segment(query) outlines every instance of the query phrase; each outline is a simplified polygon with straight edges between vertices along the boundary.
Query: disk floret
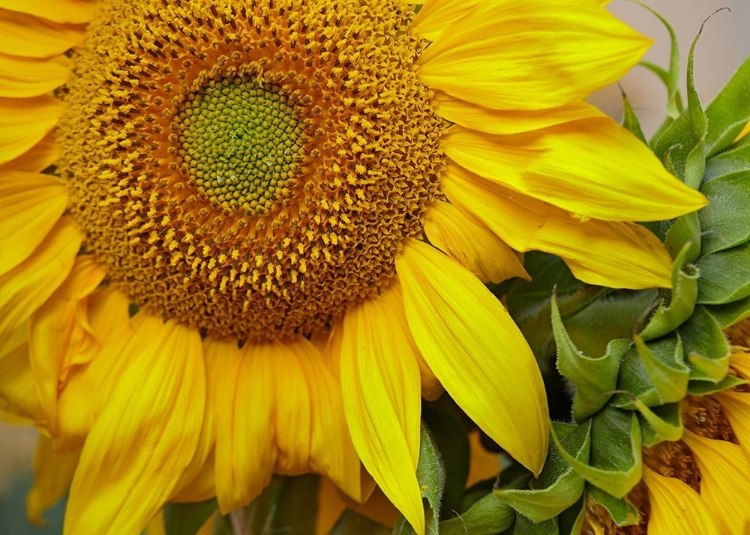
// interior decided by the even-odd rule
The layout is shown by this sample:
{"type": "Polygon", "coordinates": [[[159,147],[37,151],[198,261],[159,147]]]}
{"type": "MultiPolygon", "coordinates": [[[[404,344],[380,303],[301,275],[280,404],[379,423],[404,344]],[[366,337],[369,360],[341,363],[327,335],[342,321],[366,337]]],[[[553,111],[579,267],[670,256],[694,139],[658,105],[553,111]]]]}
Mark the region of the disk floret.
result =
{"type": "Polygon", "coordinates": [[[439,140],[445,126],[432,107],[432,93],[418,80],[415,63],[425,44],[408,30],[413,10],[401,2],[317,1],[221,1],[149,0],[132,5],[106,0],[75,56],[76,71],[65,91],[65,110],[58,132],[61,148],[60,174],[68,181],[71,197],[70,212],[87,232],[86,246],[106,268],[109,280],[124,290],[138,305],[215,335],[264,340],[323,330],[353,304],[373,296],[394,279],[394,260],[405,238],[422,235],[421,214],[439,193],[439,172],[444,163],[439,140]]]}

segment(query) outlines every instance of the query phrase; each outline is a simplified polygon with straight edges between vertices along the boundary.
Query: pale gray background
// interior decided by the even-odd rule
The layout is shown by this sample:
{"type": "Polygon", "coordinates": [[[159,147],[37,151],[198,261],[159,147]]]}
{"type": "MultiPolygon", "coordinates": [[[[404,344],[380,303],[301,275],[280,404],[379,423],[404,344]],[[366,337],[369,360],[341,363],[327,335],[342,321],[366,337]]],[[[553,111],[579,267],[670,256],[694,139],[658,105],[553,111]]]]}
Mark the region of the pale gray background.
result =
{"type": "MultiPolygon", "coordinates": [[[[732,12],[724,10],[713,16],[706,24],[696,48],[695,59],[695,74],[696,86],[704,106],[708,103],[750,53],[750,0],[651,0],[648,4],[671,23],[678,36],[681,59],[681,76],[683,97],[685,93],[685,67],[690,46],[703,21],[715,11],[727,6],[732,12]]],[[[622,80],[622,85],[647,134],[654,131],[663,119],[666,102],[666,93],[660,81],[651,73],[640,67],[636,67],[622,80]]],[[[641,6],[625,0],[613,0],[609,9],[617,16],[657,42],[643,58],[667,68],[669,59],[669,36],[661,22],[641,6]]],[[[592,96],[590,101],[618,120],[623,117],[620,90],[616,86],[606,88],[592,96]]]]}

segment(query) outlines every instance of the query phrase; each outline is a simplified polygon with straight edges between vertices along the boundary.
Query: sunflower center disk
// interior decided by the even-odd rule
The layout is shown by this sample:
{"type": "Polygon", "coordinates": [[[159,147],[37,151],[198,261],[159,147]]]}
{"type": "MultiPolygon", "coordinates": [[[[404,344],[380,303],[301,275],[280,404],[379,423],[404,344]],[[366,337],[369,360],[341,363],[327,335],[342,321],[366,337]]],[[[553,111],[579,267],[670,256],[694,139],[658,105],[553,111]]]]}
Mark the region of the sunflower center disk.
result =
{"type": "Polygon", "coordinates": [[[173,318],[212,336],[249,340],[274,339],[324,330],[354,304],[374,296],[393,280],[395,259],[405,239],[421,235],[423,210],[440,195],[439,174],[444,162],[439,140],[446,125],[433,109],[431,92],[418,79],[415,63],[425,44],[408,29],[414,11],[401,1],[333,0],[204,0],[189,3],[182,0],[101,0],[98,18],[87,28],[87,40],[75,51],[75,71],[64,93],[64,112],[57,131],[60,147],[59,174],[67,181],[70,199],[68,212],[86,232],[85,248],[105,267],[109,280],[141,307],[164,318],[173,318]]]}
{"type": "Polygon", "coordinates": [[[181,170],[191,184],[214,206],[243,210],[247,214],[264,213],[278,196],[282,188],[290,186],[297,169],[296,165],[302,144],[302,129],[292,107],[284,96],[268,87],[262,87],[253,82],[237,78],[233,80],[212,81],[202,93],[192,94],[179,113],[175,122],[181,132],[180,141],[182,148],[178,153],[183,163],[181,170]]]}

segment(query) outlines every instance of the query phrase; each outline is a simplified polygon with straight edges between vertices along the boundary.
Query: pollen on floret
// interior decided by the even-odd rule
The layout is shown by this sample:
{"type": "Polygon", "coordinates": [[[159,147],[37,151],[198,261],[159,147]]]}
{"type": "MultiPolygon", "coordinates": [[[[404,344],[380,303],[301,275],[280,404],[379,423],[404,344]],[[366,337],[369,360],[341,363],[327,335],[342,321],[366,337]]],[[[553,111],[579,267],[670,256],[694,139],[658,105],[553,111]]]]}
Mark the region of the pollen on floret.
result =
{"type": "Polygon", "coordinates": [[[439,172],[444,162],[439,139],[446,125],[432,107],[432,93],[419,81],[414,64],[426,44],[408,30],[413,10],[399,1],[363,2],[356,0],[253,0],[188,2],[181,0],[102,1],[99,17],[89,25],[86,42],[75,51],[75,73],[64,91],[64,113],[57,132],[61,147],[60,173],[68,182],[71,200],[69,211],[87,233],[85,247],[105,266],[110,282],[119,286],[138,305],[216,336],[268,339],[322,330],[354,303],[375,295],[394,278],[394,259],[406,238],[422,236],[421,214],[439,193],[439,172]]]}

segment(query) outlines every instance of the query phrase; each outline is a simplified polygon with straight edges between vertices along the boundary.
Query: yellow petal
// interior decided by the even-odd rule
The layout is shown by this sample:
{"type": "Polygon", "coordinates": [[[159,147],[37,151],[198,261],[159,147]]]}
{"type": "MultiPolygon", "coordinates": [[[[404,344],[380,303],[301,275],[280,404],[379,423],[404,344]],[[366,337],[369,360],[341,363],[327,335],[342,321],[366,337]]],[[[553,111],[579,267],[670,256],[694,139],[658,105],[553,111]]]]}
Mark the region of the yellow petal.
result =
{"type": "Polygon", "coordinates": [[[643,479],[648,491],[650,506],[650,511],[648,525],[648,532],[652,535],[669,535],[687,533],[706,535],[719,535],[719,531],[709,511],[697,492],[680,480],[663,476],[644,466],[643,479]]]}
{"type": "Polygon", "coordinates": [[[423,38],[433,41],[449,26],[454,22],[468,13],[480,3],[480,0],[428,0],[423,5],[421,9],[414,18],[410,25],[410,29],[423,38]]]}
{"type": "Polygon", "coordinates": [[[649,41],[598,6],[570,0],[505,0],[501,2],[484,2],[449,26],[426,50],[418,61],[420,79],[431,88],[439,89],[462,99],[494,109],[521,110],[552,108],[585,98],[590,93],[615,81],[637,63],[649,45],[649,41]]]}
{"type": "Polygon", "coordinates": [[[60,55],[81,42],[84,36],[84,27],[70,24],[59,24],[23,13],[0,8],[0,53],[33,58],[43,58],[60,55]]]}
{"type": "Polygon", "coordinates": [[[467,478],[466,487],[468,488],[481,481],[496,477],[501,472],[500,457],[497,453],[486,450],[481,443],[480,433],[477,430],[468,434],[471,451],[469,473],[467,478]]]}
{"type": "Polygon", "coordinates": [[[418,534],[423,535],[425,528],[424,513],[419,485],[416,474],[419,452],[421,400],[419,367],[412,354],[411,343],[398,322],[394,321],[380,298],[371,298],[349,309],[345,315],[341,353],[341,381],[345,413],[352,439],[363,464],[389,499],[403,514],[418,534]]]}
{"type": "Polygon", "coordinates": [[[416,343],[429,366],[461,408],[491,437],[518,461],[536,474],[540,472],[547,450],[549,421],[544,386],[534,357],[522,335],[499,301],[472,275],[457,263],[423,242],[412,240],[406,243],[402,253],[396,260],[396,267],[402,287],[407,320],[416,343]]]}
{"type": "Polygon", "coordinates": [[[742,131],[739,133],[737,137],[734,141],[736,142],[738,141],[750,132],[750,122],[747,122],[742,131]]]}
{"type": "Polygon", "coordinates": [[[65,83],[69,77],[72,62],[63,56],[49,59],[32,59],[0,54],[0,97],[10,97],[14,98],[33,97],[49,92],[65,83]]]}
{"type": "Polygon", "coordinates": [[[0,98],[0,164],[10,161],[26,152],[44,138],[57,122],[61,109],[59,101],[50,96],[42,96],[23,99],[0,98]]]}
{"type": "Polygon", "coordinates": [[[206,337],[203,342],[203,350],[206,373],[206,404],[203,425],[199,442],[195,454],[178,485],[177,498],[172,497],[171,501],[201,501],[215,495],[214,468],[213,455],[216,439],[216,414],[214,401],[216,390],[222,383],[222,378],[218,376],[220,362],[223,358],[236,356],[239,350],[237,340],[222,340],[211,337],[206,337]]]}
{"type": "Polygon", "coordinates": [[[227,382],[216,389],[216,482],[218,503],[222,511],[229,511],[251,502],[268,483],[274,471],[290,475],[312,472],[325,474],[356,498],[360,491],[359,461],[347,433],[338,385],[315,348],[303,337],[281,343],[247,343],[239,354],[222,356],[217,374],[227,382]]]}
{"type": "Polygon", "coordinates": [[[0,344],[0,411],[7,412],[19,417],[31,423],[40,424],[44,422],[44,413],[30,362],[27,341],[27,326],[24,324],[14,332],[3,348],[0,344]]]}
{"type": "Polygon", "coordinates": [[[707,204],[706,197],[670,175],[646,146],[609,118],[595,118],[567,123],[528,133],[509,136],[493,136],[457,127],[451,128],[444,140],[445,153],[455,162],[468,170],[511,189],[575,213],[603,220],[628,221],[651,221],[669,219],[700,209],[707,204]]]}
{"type": "Polygon", "coordinates": [[[734,535],[746,534],[745,527],[750,518],[750,487],[747,483],[750,479],[750,464],[739,446],[733,443],[705,438],[686,430],[683,439],[694,454],[701,475],[700,495],[721,528],[722,533],[734,535]]]}
{"type": "MultiPolygon", "coordinates": [[[[743,348],[734,347],[731,355],[730,356],[730,366],[738,372],[740,376],[750,381],[750,352],[743,348]]],[[[750,340],[746,340],[746,342],[750,342],[750,340]]]]}
{"type": "Polygon", "coordinates": [[[59,148],[56,143],[54,133],[51,132],[38,143],[18,157],[4,164],[0,165],[0,173],[11,172],[28,172],[35,173],[40,172],[53,165],[59,155],[59,148]]]}
{"type": "Polygon", "coordinates": [[[423,219],[425,234],[431,243],[470,271],[484,283],[491,282],[498,283],[513,277],[519,277],[529,280],[530,278],[514,251],[483,225],[478,225],[460,212],[456,207],[444,202],[438,201],[430,205],[423,219]]]}
{"type": "Polygon", "coordinates": [[[315,535],[329,535],[337,521],[347,508],[347,505],[339,494],[339,492],[335,484],[326,478],[321,478],[318,493],[318,508],[316,518],[315,535]]]}
{"type": "Polygon", "coordinates": [[[276,461],[277,454],[274,445],[273,409],[276,402],[276,388],[273,355],[265,351],[257,351],[255,344],[249,343],[239,353],[220,355],[217,372],[219,380],[215,394],[216,423],[217,429],[215,474],[217,497],[220,510],[224,514],[250,503],[270,481],[276,461]]]}
{"type": "Polygon", "coordinates": [[[59,219],[67,205],[67,196],[64,184],[55,177],[33,173],[7,172],[0,174],[0,213],[4,214],[0,222],[0,242],[3,252],[0,258],[0,275],[3,275],[23,261],[35,250],[59,219]]]}
{"type": "Polygon", "coordinates": [[[442,92],[437,92],[435,99],[435,108],[440,115],[451,122],[476,131],[499,135],[508,135],[537,130],[564,123],[594,117],[603,117],[603,113],[595,107],[582,101],[577,101],[555,108],[529,111],[501,110],[494,110],[462,100],[442,92]]]}
{"type": "Polygon", "coordinates": [[[89,299],[88,316],[93,342],[90,346],[81,348],[82,352],[76,355],[66,355],[66,361],[76,366],[70,371],[70,376],[59,395],[57,410],[58,418],[56,422],[51,422],[50,427],[55,431],[56,439],[60,447],[73,447],[81,444],[106,404],[110,394],[119,378],[126,363],[119,356],[132,337],[134,332],[128,312],[129,299],[112,285],[96,291],[89,299]]]}
{"type": "MultiPolygon", "coordinates": [[[[79,255],[69,276],[44,304],[29,318],[29,348],[32,367],[39,386],[40,397],[48,420],[51,424],[57,421],[57,403],[59,386],[64,383],[63,373],[68,356],[77,354],[88,341],[89,335],[81,320],[86,318],[87,299],[105,277],[104,271],[91,255],[79,255]]],[[[54,425],[49,429],[54,433],[54,425]]]]}
{"type": "Polygon", "coordinates": [[[749,459],[750,459],[750,393],[737,390],[726,390],[713,394],[722,406],[724,413],[729,421],[737,439],[749,459]]]}
{"type": "Polygon", "coordinates": [[[80,450],[65,451],[59,452],[53,450],[52,442],[50,438],[41,435],[38,440],[34,460],[34,484],[27,496],[26,504],[28,520],[34,524],[43,524],[42,515],[44,511],[58,502],[67,492],[72,481],[80,456],[80,450]]]}
{"type": "Polygon", "coordinates": [[[64,532],[71,535],[81,533],[140,533],[173,492],[197,446],[203,421],[205,388],[205,377],[201,340],[198,331],[171,321],[164,323],[160,318],[144,315],[142,321],[119,357],[126,362],[105,407],[88,435],[72,485],[65,520],[64,532]]]}
{"type": "Polygon", "coordinates": [[[576,277],[587,283],[619,288],[635,289],[671,286],[671,259],[659,240],[644,228],[630,223],[601,221],[593,219],[583,221],[558,208],[514,192],[469,173],[455,165],[449,165],[442,182],[443,193],[459,208],[478,218],[510,246],[519,251],[539,250],[557,255],[564,259],[576,277]]]}
{"type": "Polygon", "coordinates": [[[83,23],[88,22],[92,19],[96,11],[96,2],[88,0],[0,0],[0,8],[25,13],[57,22],[83,23]]]}
{"type": "Polygon", "coordinates": [[[4,289],[0,294],[0,347],[2,347],[11,333],[39,308],[60,285],[71,270],[82,240],[82,235],[77,225],[65,216],[53,228],[30,257],[0,277],[0,288],[4,289]]]}
{"type": "Polygon", "coordinates": [[[163,508],[150,520],[143,533],[143,535],[166,535],[165,521],[164,517],[164,513],[163,508]]]}

